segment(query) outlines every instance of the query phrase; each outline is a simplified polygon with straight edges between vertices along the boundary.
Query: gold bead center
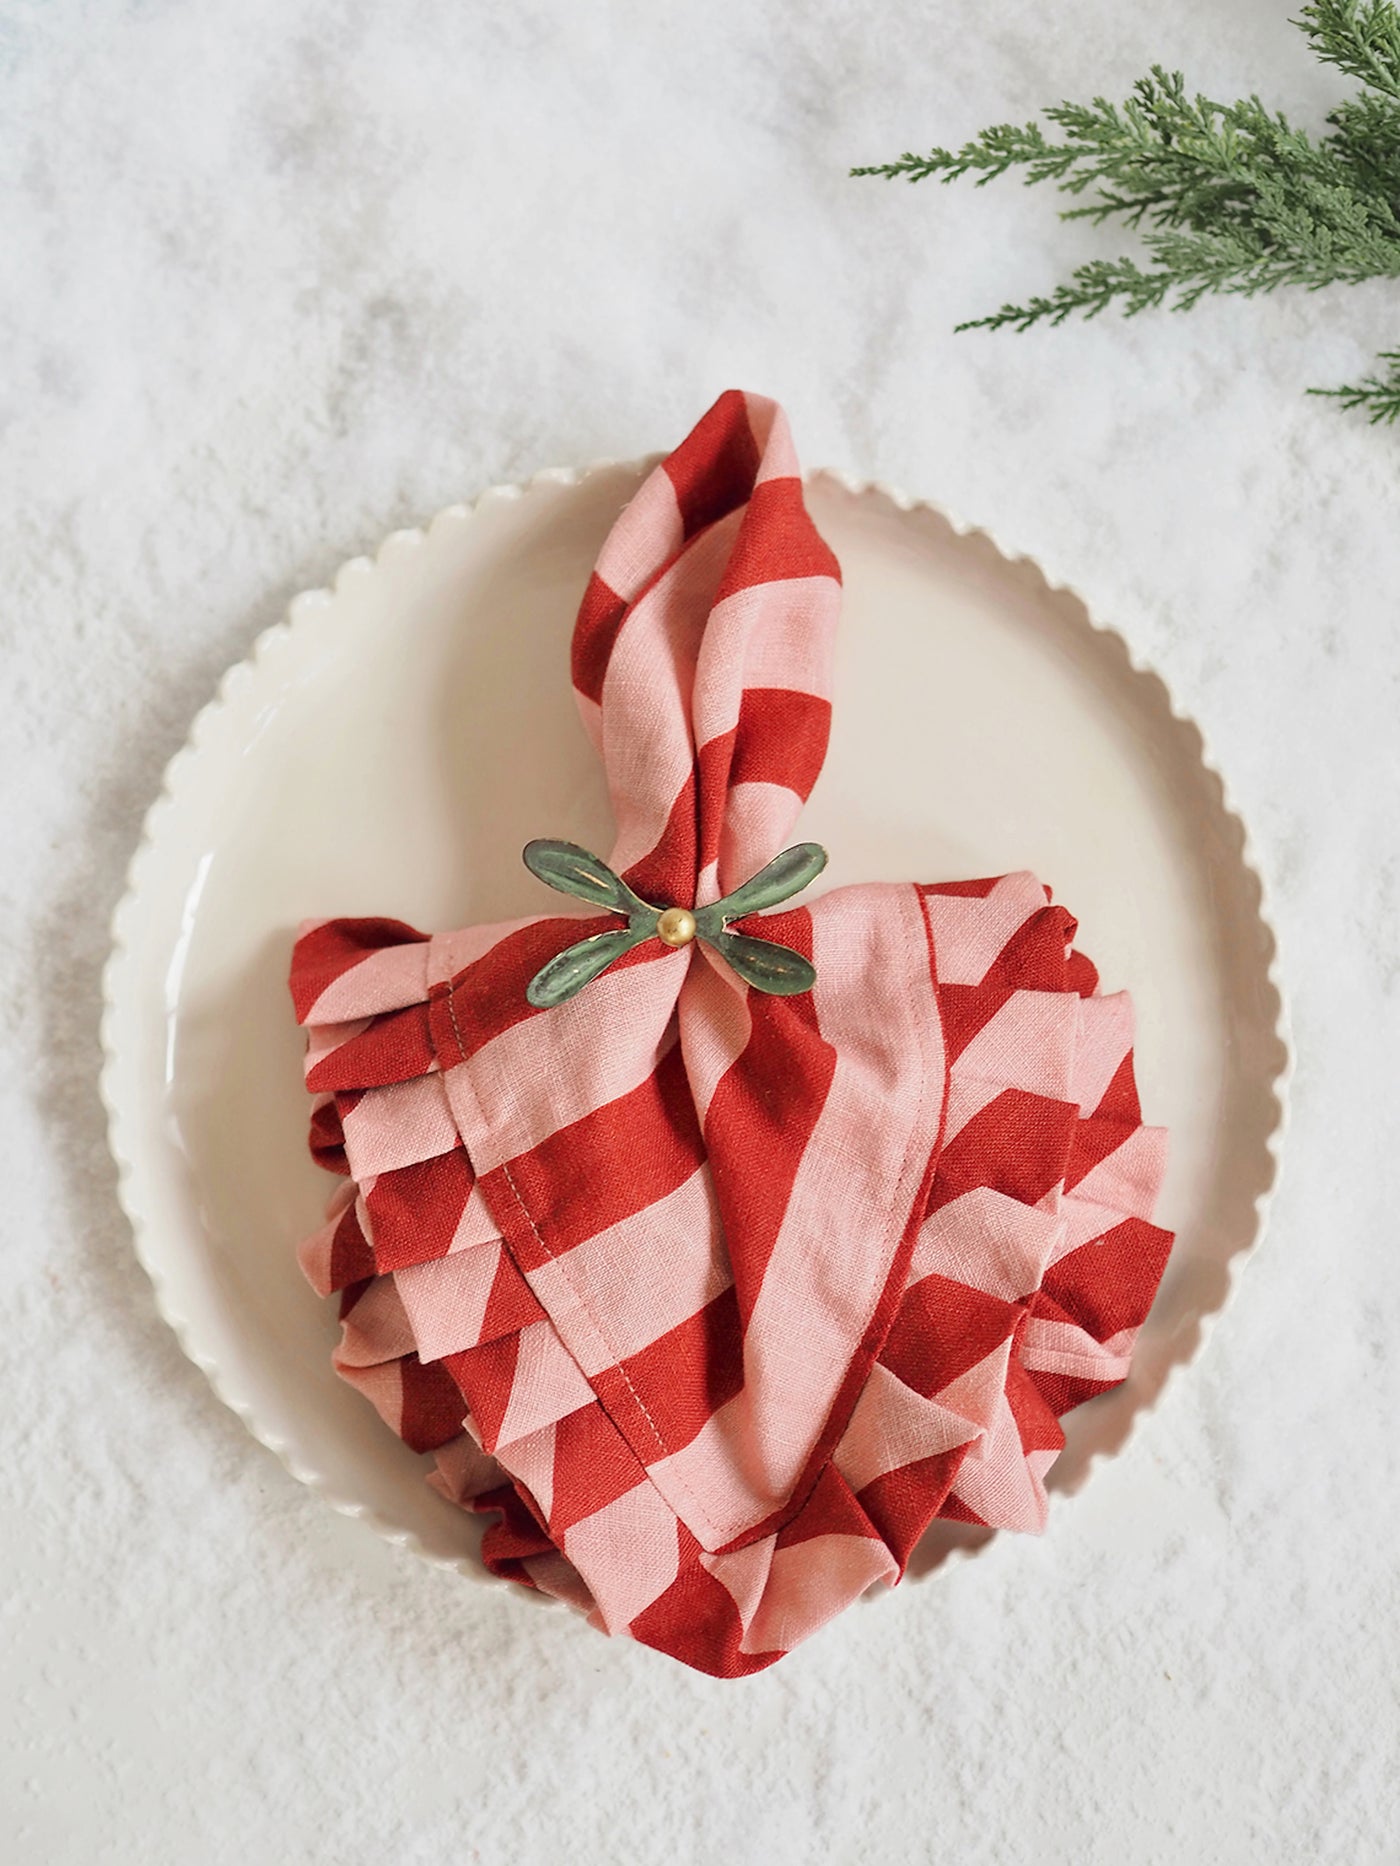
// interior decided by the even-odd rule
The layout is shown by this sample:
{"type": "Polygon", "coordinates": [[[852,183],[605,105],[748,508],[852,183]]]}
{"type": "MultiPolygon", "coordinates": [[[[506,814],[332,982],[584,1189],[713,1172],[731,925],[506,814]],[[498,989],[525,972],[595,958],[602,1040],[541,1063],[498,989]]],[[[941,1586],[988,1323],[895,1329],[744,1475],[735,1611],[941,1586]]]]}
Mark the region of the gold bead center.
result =
{"type": "Polygon", "coordinates": [[[691,911],[681,907],[673,907],[664,911],[658,918],[656,929],[657,936],[667,947],[678,948],[693,942],[697,931],[695,917],[691,911]]]}

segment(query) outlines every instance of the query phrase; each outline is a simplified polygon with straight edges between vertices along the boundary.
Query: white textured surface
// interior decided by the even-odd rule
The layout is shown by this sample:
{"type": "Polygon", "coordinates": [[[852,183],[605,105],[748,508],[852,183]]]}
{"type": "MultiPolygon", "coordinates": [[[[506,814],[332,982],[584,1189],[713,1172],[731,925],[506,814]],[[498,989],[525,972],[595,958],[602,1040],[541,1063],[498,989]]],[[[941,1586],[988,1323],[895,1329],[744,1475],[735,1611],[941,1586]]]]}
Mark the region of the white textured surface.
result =
{"type": "Polygon", "coordinates": [[[1030,111],[1059,93],[1118,92],[1155,56],[1218,92],[1261,87],[1315,122],[1331,95],[1273,4],[1006,5],[537,5],[13,1],[0,12],[0,513],[4,593],[3,1121],[12,1189],[7,1202],[0,1829],[8,1862],[545,1861],[1371,1862],[1397,1857],[1400,1276],[1394,1247],[1400,1030],[1400,742],[1400,442],[1299,396],[1302,385],[1352,374],[1397,328],[1383,289],[1002,339],[948,334],[954,320],[1046,282],[1100,236],[1055,226],[1048,198],[846,182],[845,165],[1030,111]],[[788,404],[804,456],[901,483],[1035,555],[1153,660],[1208,733],[1271,872],[1300,1061],[1285,1176],[1270,1235],[1204,1357],[1039,1542],[1011,1540],[858,1610],[760,1679],[725,1685],[412,1562],[307,1496],[220,1406],[157,1320],[115,1206],[96,1093],[98,988],[107,919],[158,774],[220,672],[295,593],[398,524],[538,466],[663,447],[728,382],[762,387],[788,404]]]}

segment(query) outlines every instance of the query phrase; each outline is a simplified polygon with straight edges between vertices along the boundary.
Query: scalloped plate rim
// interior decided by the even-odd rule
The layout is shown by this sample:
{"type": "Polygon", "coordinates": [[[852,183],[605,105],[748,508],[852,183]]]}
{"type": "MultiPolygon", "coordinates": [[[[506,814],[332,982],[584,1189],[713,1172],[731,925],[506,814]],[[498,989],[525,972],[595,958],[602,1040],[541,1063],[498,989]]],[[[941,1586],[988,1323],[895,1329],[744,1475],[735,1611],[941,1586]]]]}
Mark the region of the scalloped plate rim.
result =
{"type": "MultiPolygon", "coordinates": [[[[327,585],[305,589],[290,600],[283,616],[257,634],[245,655],[226,670],[210,699],[195,714],[185,740],[166,765],[154,799],[148,808],[110,924],[111,949],[102,976],[100,1093],[107,1119],[107,1142],[116,1166],[118,1199],[131,1227],[136,1256],[152,1285],[157,1310],[189,1360],[204,1374],[215,1394],[292,1476],[342,1515],[362,1522],[390,1544],[480,1585],[521,1593],[471,1556],[445,1557],[426,1547],[416,1532],[390,1521],[299,1459],[286,1441],[259,1421],[257,1400],[239,1391],[230,1373],[194,1341],[190,1322],[173,1301],[165,1268],[153,1244],[141,1186],[144,1169],[130,1151],[133,1114],[123,1096],[121,1030],[127,976],[134,964],[129,932],[164,821],[178,805],[185,772],[200,750],[201,741],[238,686],[252,679],[312,617],[328,612],[347,583],[375,575],[394,552],[422,547],[444,526],[468,522],[493,502],[519,500],[540,486],[573,487],[611,469],[641,473],[664,457],[657,452],[630,460],[600,459],[583,468],[546,467],[523,481],[492,484],[471,501],[449,503],[422,525],[388,532],[372,557],[363,554],[345,559],[327,585]]],[[[877,498],[904,514],[926,513],[1051,597],[1071,600],[1092,633],[1116,645],[1133,677],[1153,682],[1170,719],[1196,733],[1201,767],[1220,784],[1220,814],[1240,832],[1239,865],[1258,886],[1257,920],[1269,948],[1263,975],[1274,995],[1280,1063],[1268,1086],[1275,1117],[1263,1144],[1271,1163],[1268,1182],[1253,1200],[1254,1229],[1228,1257],[1226,1291],[1217,1306],[1201,1314],[1199,1339],[1187,1359],[1172,1363],[1155,1397],[1134,1412],[1129,1437],[1144,1415],[1153,1412],[1184,1369],[1198,1360],[1260,1242],[1277,1188],[1295,1060],[1277,931],[1269,912],[1270,893],[1247,823],[1232,801],[1230,788],[1198,721],[1178,710],[1163,675],[1136,655],[1121,630],[1097,620],[1071,586],[1053,580],[1034,557],[1006,550],[988,527],[961,522],[943,508],[880,481],[826,467],[806,471],[804,483],[827,482],[856,499],[877,498]]]]}

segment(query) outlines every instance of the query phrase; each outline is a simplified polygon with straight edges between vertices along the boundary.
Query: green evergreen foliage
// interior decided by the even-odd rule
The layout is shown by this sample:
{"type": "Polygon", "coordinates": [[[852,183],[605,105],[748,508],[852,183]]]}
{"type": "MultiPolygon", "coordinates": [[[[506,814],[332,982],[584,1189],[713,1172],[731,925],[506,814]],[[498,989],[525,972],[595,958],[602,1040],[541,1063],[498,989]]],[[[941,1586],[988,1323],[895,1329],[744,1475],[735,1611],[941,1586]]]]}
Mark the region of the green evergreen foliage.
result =
{"type": "MultiPolygon", "coordinates": [[[[1291,285],[1311,290],[1375,278],[1400,279],[1400,8],[1390,0],[1311,0],[1297,22],[1319,59],[1358,81],[1364,89],[1330,113],[1328,134],[1314,139],[1254,96],[1226,105],[1187,92],[1183,76],[1155,66],[1121,106],[1098,96],[1089,104],[1064,103],[1043,112],[1052,134],[1037,124],[993,126],[954,151],[943,148],[852,171],[853,175],[950,182],[971,175],[979,186],[1017,170],[1027,185],[1049,182],[1076,202],[1061,217],[1123,223],[1140,234],[1146,257],[1090,261],[1052,291],[957,326],[961,329],[1027,328],[1117,306],[1127,315],[1164,305],[1186,311],[1209,292],[1251,296],[1291,285]]],[[[1400,419],[1400,354],[1383,351],[1375,373],[1352,385],[1320,391],[1380,422],[1400,419]]]]}

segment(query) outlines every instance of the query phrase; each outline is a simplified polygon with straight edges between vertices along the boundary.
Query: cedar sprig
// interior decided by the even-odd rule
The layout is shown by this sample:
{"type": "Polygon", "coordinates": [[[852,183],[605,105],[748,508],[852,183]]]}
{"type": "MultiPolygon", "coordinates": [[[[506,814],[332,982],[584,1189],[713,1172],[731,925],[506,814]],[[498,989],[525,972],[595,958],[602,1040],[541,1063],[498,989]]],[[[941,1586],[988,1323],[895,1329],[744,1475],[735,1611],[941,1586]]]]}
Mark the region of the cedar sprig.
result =
{"type": "MultiPolygon", "coordinates": [[[[956,150],[938,148],[851,173],[920,181],[934,176],[946,183],[971,175],[978,187],[1017,169],[1028,186],[1048,181],[1076,202],[1061,217],[1101,223],[1118,220],[1140,233],[1145,256],[1086,262],[1052,291],[959,325],[958,329],[1058,325],[1076,313],[1092,318],[1113,304],[1129,317],[1149,308],[1189,309],[1210,293],[1252,296],[1292,285],[1310,290],[1375,278],[1400,279],[1400,9],[1390,0],[1311,0],[1297,22],[1318,58],[1361,82],[1363,91],[1330,113],[1328,134],[1315,139],[1253,96],[1226,105],[1187,91],[1183,76],[1155,65],[1121,106],[1099,96],[1087,105],[1065,102],[1042,113],[1057,134],[1048,136],[1039,124],[993,126],[956,150]]],[[[1385,352],[1378,361],[1387,367],[1351,386],[1321,391],[1381,422],[1400,418],[1400,352],[1385,352]]]]}
{"type": "Polygon", "coordinates": [[[1384,372],[1378,371],[1356,384],[1337,388],[1313,390],[1309,393],[1337,398],[1344,408],[1365,410],[1372,423],[1393,422],[1400,418],[1400,351],[1382,352],[1377,361],[1388,366],[1384,372]]]}

